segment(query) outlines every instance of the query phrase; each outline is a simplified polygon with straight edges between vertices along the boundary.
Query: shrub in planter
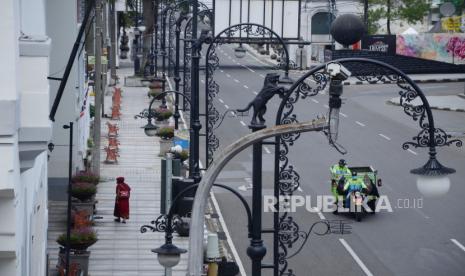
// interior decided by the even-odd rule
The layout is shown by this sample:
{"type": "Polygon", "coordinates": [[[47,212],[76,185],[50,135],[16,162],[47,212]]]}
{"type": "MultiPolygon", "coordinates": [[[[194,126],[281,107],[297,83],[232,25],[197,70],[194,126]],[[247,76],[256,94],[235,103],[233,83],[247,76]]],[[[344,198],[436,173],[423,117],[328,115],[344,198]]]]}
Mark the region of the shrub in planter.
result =
{"type": "Polygon", "coordinates": [[[150,83],[149,86],[150,89],[161,88],[162,88],[162,82],[158,81],[154,81],[150,83]]]}
{"type": "Polygon", "coordinates": [[[161,139],[168,140],[173,138],[174,136],[174,128],[169,127],[166,127],[158,129],[157,134],[157,136],[161,138],[161,139]]]}
{"type": "Polygon", "coordinates": [[[161,121],[169,119],[173,114],[174,113],[170,110],[166,108],[157,108],[155,111],[156,117],[158,121],[161,121]]]}
{"type": "Polygon", "coordinates": [[[76,182],[84,182],[91,183],[95,185],[96,185],[99,183],[100,179],[101,178],[97,175],[91,172],[81,172],[72,177],[72,182],[78,183],[76,182]]]}
{"type": "Polygon", "coordinates": [[[150,89],[148,93],[146,94],[150,97],[156,97],[160,95],[162,93],[163,93],[162,89],[160,88],[153,88],[155,89],[150,89]]]}
{"type": "Polygon", "coordinates": [[[71,191],[71,195],[76,198],[77,198],[82,201],[86,201],[92,198],[92,196],[96,194],[96,188],[95,184],[87,182],[73,182],[72,184],[71,191]]]}
{"type": "MultiPolygon", "coordinates": [[[[92,245],[98,240],[96,232],[90,227],[84,227],[82,228],[78,228],[71,230],[70,241],[70,248],[76,250],[85,250],[92,245]]],[[[62,233],[57,239],[57,243],[66,248],[67,242],[67,237],[66,233],[62,233]]]]}
{"type": "Polygon", "coordinates": [[[181,161],[182,162],[183,162],[189,158],[189,151],[187,150],[182,150],[181,152],[177,152],[175,153],[175,157],[176,159],[180,159],[181,161]]]}

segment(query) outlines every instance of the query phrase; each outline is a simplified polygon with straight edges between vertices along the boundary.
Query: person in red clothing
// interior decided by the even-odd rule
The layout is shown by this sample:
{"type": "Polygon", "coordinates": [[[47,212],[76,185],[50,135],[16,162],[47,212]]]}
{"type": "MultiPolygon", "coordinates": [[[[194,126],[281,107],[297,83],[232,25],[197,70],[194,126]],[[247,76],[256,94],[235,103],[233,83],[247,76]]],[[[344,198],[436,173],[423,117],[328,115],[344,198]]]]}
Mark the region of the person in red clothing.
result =
{"type": "Polygon", "coordinates": [[[118,177],[117,180],[116,191],[116,195],[114,211],[115,221],[119,222],[126,223],[126,219],[129,219],[129,203],[130,193],[131,189],[129,185],[124,182],[124,177],[118,177]]]}

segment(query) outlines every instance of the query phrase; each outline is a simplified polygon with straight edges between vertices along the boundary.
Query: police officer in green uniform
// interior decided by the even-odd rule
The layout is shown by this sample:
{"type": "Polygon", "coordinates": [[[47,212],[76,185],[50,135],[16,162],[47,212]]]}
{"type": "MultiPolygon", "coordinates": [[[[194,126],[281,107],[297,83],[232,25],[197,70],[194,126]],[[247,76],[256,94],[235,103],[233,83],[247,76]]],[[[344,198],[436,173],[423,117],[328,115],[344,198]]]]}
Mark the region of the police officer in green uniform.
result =
{"type": "Polygon", "coordinates": [[[352,191],[366,191],[367,187],[364,182],[363,180],[358,177],[357,176],[357,172],[354,171],[350,174],[353,176],[349,178],[345,184],[343,189],[346,196],[346,207],[348,207],[349,206],[350,194],[352,191]]]}
{"type": "MultiPolygon", "coordinates": [[[[336,205],[337,207],[338,199],[338,195],[337,187],[339,183],[344,176],[345,181],[346,180],[350,177],[351,173],[350,169],[348,168],[346,163],[344,159],[340,159],[338,163],[330,167],[331,179],[331,191],[336,201],[336,205]]],[[[337,209],[333,213],[337,213],[337,209]]]]}

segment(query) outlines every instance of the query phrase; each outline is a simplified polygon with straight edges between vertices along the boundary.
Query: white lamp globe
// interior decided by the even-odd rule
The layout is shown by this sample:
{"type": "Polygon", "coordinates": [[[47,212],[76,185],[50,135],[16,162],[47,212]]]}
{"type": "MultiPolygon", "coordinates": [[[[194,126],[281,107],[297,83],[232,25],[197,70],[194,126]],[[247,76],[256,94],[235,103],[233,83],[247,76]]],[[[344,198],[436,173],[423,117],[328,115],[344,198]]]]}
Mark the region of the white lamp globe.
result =
{"type": "Polygon", "coordinates": [[[180,261],[180,255],[172,254],[158,254],[158,260],[161,265],[165,267],[170,268],[176,266],[180,261]]]}
{"type": "Polygon", "coordinates": [[[417,179],[417,188],[423,196],[428,197],[436,197],[444,195],[449,191],[450,187],[450,180],[447,175],[433,176],[427,176],[419,175],[417,179]]]}
{"type": "Polygon", "coordinates": [[[142,25],[140,26],[138,26],[139,31],[144,32],[146,29],[146,27],[142,25]]]}

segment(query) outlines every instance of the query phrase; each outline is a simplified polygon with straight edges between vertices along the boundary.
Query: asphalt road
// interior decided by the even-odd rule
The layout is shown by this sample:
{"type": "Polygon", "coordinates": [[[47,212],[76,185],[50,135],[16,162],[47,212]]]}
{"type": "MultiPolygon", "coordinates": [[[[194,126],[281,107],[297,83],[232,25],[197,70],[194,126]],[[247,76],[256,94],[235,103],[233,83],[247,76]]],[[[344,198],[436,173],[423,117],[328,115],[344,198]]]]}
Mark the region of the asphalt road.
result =
{"type": "MultiPolygon", "coordinates": [[[[289,259],[289,267],[295,275],[415,275],[465,275],[465,186],[465,151],[452,146],[439,149],[438,158],[445,165],[455,168],[457,172],[451,176],[451,189],[447,195],[437,199],[423,198],[416,188],[414,175],[410,174],[409,170],[423,165],[427,159],[426,149],[402,150],[401,145],[419,132],[418,123],[403,113],[402,108],[385,103],[389,99],[398,96],[399,88],[394,85],[358,85],[344,87],[343,102],[338,142],[349,152],[343,156],[329,145],[325,136],[319,133],[304,134],[290,149],[289,159],[300,176],[300,188],[297,194],[311,197],[314,207],[317,195],[329,195],[329,167],[341,158],[345,158],[351,166],[371,165],[378,170],[383,182],[380,193],[387,196],[393,212],[384,212],[364,217],[363,222],[355,222],[351,217],[344,215],[334,215],[329,212],[309,212],[303,206],[291,214],[302,231],[307,231],[313,223],[322,220],[346,220],[352,228],[350,234],[311,235],[299,254],[289,259]]],[[[264,74],[272,71],[249,54],[241,60],[235,58],[231,46],[223,46],[218,51],[221,67],[215,71],[215,79],[220,86],[220,92],[215,99],[215,106],[222,113],[228,109],[243,108],[262,87],[264,74]]],[[[246,254],[248,243],[245,213],[236,198],[221,190],[214,190],[234,245],[244,265],[246,274],[250,275],[250,262],[246,254]]],[[[232,160],[219,177],[218,182],[235,188],[250,201],[251,189],[251,149],[245,151],[232,160]]],[[[216,132],[221,141],[220,148],[250,132],[247,126],[251,117],[226,117],[216,132]]],[[[300,121],[314,118],[327,112],[328,95],[320,94],[298,102],[295,106],[295,113],[300,121]]],[[[442,111],[434,111],[436,126],[448,131],[465,131],[465,113],[442,111]]],[[[264,195],[271,195],[273,186],[274,146],[264,146],[263,166],[264,195]]],[[[427,95],[445,95],[463,91],[463,83],[431,83],[420,86],[427,95]]],[[[279,100],[276,96],[269,104],[266,116],[268,126],[274,125],[279,100]]],[[[264,263],[272,263],[272,249],[271,236],[263,234],[268,250],[264,263]]],[[[272,214],[266,213],[263,220],[264,228],[272,226],[272,214]]],[[[204,103],[205,76],[201,73],[201,103],[204,103]]],[[[289,255],[301,246],[298,241],[289,251],[289,255]]],[[[263,275],[272,275],[271,271],[264,270],[263,275]]],[[[290,75],[295,79],[299,77],[298,73],[290,75]]],[[[205,151],[203,142],[200,150],[205,151]]]]}

